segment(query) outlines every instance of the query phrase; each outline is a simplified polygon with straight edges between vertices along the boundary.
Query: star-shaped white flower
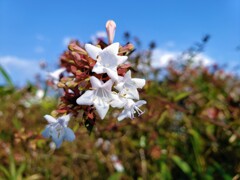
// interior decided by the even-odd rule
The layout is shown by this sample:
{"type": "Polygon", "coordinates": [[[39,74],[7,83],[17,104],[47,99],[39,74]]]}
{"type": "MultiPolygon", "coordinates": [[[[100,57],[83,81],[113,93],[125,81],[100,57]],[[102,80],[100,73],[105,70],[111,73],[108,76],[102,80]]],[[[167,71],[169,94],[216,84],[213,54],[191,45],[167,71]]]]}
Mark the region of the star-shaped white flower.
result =
{"type": "Polygon", "coordinates": [[[134,118],[134,114],[137,113],[138,115],[139,116],[143,114],[144,112],[140,109],[138,108],[144,104],[146,104],[146,101],[142,100],[135,102],[131,99],[127,99],[127,103],[125,104],[124,109],[120,114],[118,117],[119,122],[120,121],[127,117],[131,118],[132,119],[134,118]]]}
{"type": "Polygon", "coordinates": [[[110,78],[115,81],[119,80],[118,79],[117,66],[123,63],[127,60],[128,57],[126,56],[118,56],[119,44],[120,43],[114,43],[110,45],[102,50],[102,49],[97,47],[90,44],[86,44],[85,47],[85,48],[88,53],[90,57],[97,61],[92,71],[98,74],[105,73],[107,73],[110,78]]]}
{"type": "Polygon", "coordinates": [[[105,119],[104,118],[108,111],[110,102],[112,99],[112,94],[111,90],[112,88],[113,82],[111,79],[104,83],[95,77],[91,75],[90,80],[92,87],[93,90],[88,90],[76,100],[77,104],[82,105],[94,105],[101,119],[105,119]]]}
{"type": "Polygon", "coordinates": [[[69,128],[67,126],[70,119],[70,115],[68,114],[69,115],[62,116],[56,119],[53,117],[49,115],[45,115],[44,117],[48,122],[49,123],[46,127],[44,131],[42,133],[43,137],[47,138],[51,137],[57,148],[59,148],[61,145],[63,140],[69,141],[73,141],[75,138],[74,132],[69,128]]]}
{"type": "Polygon", "coordinates": [[[130,70],[124,75],[125,76],[119,79],[121,79],[115,87],[120,93],[120,94],[125,96],[126,98],[135,99],[139,100],[139,94],[137,88],[142,88],[145,84],[145,79],[135,78],[131,78],[131,72],[130,70]]]}
{"type": "Polygon", "coordinates": [[[48,73],[48,77],[52,80],[55,85],[58,84],[60,77],[61,74],[65,71],[66,71],[66,68],[61,68],[56,70],[52,72],[50,72],[48,73]]]}

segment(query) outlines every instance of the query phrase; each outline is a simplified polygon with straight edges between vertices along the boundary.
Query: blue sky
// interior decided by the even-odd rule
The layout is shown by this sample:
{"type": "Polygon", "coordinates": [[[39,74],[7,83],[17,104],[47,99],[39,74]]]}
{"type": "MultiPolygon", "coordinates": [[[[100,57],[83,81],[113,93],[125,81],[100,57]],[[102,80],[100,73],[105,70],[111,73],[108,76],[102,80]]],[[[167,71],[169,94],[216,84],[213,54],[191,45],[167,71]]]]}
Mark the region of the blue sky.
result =
{"type": "MultiPolygon", "coordinates": [[[[212,37],[206,48],[205,55],[220,64],[237,64],[240,59],[240,52],[235,50],[240,43],[240,0],[156,0],[140,1],[134,0],[130,1],[126,0],[116,1],[86,1],[76,0],[68,1],[64,0],[60,1],[54,0],[23,0],[19,1],[9,0],[0,0],[0,62],[7,70],[11,75],[14,82],[22,84],[28,79],[32,79],[33,75],[38,71],[38,61],[43,59],[47,61],[52,67],[56,65],[59,56],[66,47],[63,42],[65,38],[76,38],[83,42],[87,42],[96,32],[105,30],[105,24],[108,19],[116,20],[117,28],[115,41],[122,41],[123,33],[127,31],[141,39],[143,43],[143,48],[147,46],[150,41],[154,40],[157,44],[159,49],[169,52],[176,52],[186,49],[195,42],[200,40],[203,35],[209,33],[212,37]]],[[[0,78],[0,85],[4,80],[0,78]]]]}

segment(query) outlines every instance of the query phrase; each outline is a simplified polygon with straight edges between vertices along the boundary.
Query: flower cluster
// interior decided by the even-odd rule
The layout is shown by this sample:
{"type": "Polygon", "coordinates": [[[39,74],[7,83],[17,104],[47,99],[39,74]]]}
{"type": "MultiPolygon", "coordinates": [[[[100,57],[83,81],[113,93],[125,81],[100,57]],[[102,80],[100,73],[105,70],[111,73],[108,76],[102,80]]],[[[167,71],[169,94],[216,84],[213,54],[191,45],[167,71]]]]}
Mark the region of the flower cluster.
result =
{"type": "Polygon", "coordinates": [[[71,141],[75,139],[73,131],[67,127],[70,115],[79,117],[80,111],[87,127],[93,127],[93,126],[97,117],[104,119],[110,107],[123,109],[117,119],[120,121],[125,118],[129,118],[133,119],[136,113],[140,115],[144,113],[139,107],[147,102],[143,100],[139,100],[138,88],[142,88],[145,84],[145,80],[131,77],[130,63],[126,63],[128,56],[133,50],[133,44],[127,44],[121,47],[118,42],[113,43],[116,25],[114,21],[108,21],[106,27],[109,45],[100,40],[97,45],[87,44],[83,47],[76,41],[72,41],[69,45],[69,50],[62,55],[60,60],[61,64],[61,68],[49,74],[50,84],[63,90],[63,94],[60,100],[58,107],[54,115],[60,117],[56,119],[49,115],[44,116],[49,124],[43,132],[42,135],[45,137],[51,137],[58,148],[64,140],[71,141]]]}

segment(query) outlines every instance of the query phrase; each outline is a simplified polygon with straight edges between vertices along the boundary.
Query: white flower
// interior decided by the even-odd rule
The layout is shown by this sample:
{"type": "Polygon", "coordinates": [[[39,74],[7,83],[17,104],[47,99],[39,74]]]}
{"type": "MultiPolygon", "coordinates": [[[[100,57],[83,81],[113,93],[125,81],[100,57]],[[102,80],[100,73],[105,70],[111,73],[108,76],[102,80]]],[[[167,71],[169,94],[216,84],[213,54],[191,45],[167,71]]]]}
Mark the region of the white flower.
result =
{"type": "Polygon", "coordinates": [[[61,145],[63,140],[69,141],[73,141],[75,138],[74,132],[69,128],[67,126],[70,119],[70,115],[68,114],[69,115],[62,116],[56,119],[53,117],[49,115],[45,115],[44,117],[48,122],[49,123],[46,127],[44,131],[42,133],[43,137],[47,138],[51,137],[57,148],[59,148],[61,145]]]}
{"type": "Polygon", "coordinates": [[[121,162],[116,155],[112,155],[111,158],[111,159],[113,163],[113,165],[117,172],[123,172],[124,170],[124,168],[121,162]]]}
{"type": "Polygon", "coordinates": [[[48,73],[48,77],[52,80],[55,85],[58,84],[60,77],[60,75],[67,69],[65,68],[61,68],[56,70],[52,72],[50,72],[48,73]]]}
{"type": "Polygon", "coordinates": [[[126,61],[128,57],[126,56],[118,56],[119,44],[120,43],[114,43],[110,45],[102,50],[101,48],[94,46],[90,44],[86,44],[85,47],[85,48],[88,53],[90,57],[97,61],[92,71],[98,74],[105,73],[107,73],[109,77],[115,81],[119,80],[118,79],[117,67],[120,63],[121,64],[126,61]]]}
{"type": "Polygon", "coordinates": [[[90,80],[92,87],[93,90],[88,90],[81,96],[76,100],[77,104],[82,105],[94,105],[101,119],[105,119],[104,118],[107,113],[109,108],[109,104],[112,99],[112,94],[111,90],[112,88],[113,82],[111,79],[104,83],[93,76],[92,77],[91,75],[90,80]]]}
{"type": "Polygon", "coordinates": [[[122,95],[126,97],[127,98],[135,99],[139,100],[139,94],[137,88],[142,88],[145,84],[145,79],[135,78],[131,78],[131,72],[130,70],[123,76],[120,81],[115,87],[120,93],[122,95]]]}
{"type": "Polygon", "coordinates": [[[125,104],[124,109],[118,117],[119,122],[120,121],[127,117],[131,118],[132,119],[134,118],[134,114],[137,113],[138,115],[139,116],[143,114],[144,112],[138,108],[144,104],[146,104],[146,101],[142,100],[135,102],[131,99],[127,99],[127,103],[125,104]]]}
{"type": "Polygon", "coordinates": [[[118,95],[116,92],[112,92],[112,99],[110,103],[110,105],[114,108],[123,108],[127,102],[127,98],[126,97],[121,95],[121,94],[118,93],[118,95]]]}

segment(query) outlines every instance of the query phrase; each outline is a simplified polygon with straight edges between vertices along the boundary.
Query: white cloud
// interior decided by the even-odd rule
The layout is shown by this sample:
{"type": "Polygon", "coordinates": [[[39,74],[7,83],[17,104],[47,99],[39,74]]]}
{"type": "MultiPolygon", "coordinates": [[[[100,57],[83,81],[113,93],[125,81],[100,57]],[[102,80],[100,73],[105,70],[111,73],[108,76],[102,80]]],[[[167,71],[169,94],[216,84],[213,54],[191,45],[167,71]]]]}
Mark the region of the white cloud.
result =
{"type": "Polygon", "coordinates": [[[46,41],[47,40],[45,36],[41,34],[36,34],[35,38],[39,41],[46,41]]]}
{"type": "Polygon", "coordinates": [[[34,48],[34,52],[38,53],[39,54],[46,52],[45,51],[45,50],[42,46],[38,46],[34,48]]]}
{"type": "MultiPolygon", "coordinates": [[[[35,60],[20,58],[16,56],[13,56],[10,55],[6,56],[0,56],[0,64],[7,72],[10,76],[14,83],[21,86],[25,84],[29,79],[29,81],[33,81],[37,73],[41,73],[41,68],[40,70],[39,62],[35,60]]],[[[0,84],[4,83],[2,79],[0,79],[0,84]]]]}
{"type": "Polygon", "coordinates": [[[176,45],[174,41],[169,41],[165,43],[165,46],[168,48],[172,48],[176,46],[174,45],[176,45]]]}
{"type": "MultiPolygon", "coordinates": [[[[171,51],[163,49],[158,49],[160,48],[153,50],[152,59],[152,66],[157,68],[162,67],[166,67],[169,63],[171,61],[179,61],[179,56],[180,58],[181,52],[179,51],[171,51]]],[[[214,60],[205,54],[201,53],[197,55],[193,58],[193,65],[201,65],[208,66],[214,63],[214,60]]],[[[188,59],[188,55],[184,55],[182,58],[182,60],[184,60],[188,59]]]]}

